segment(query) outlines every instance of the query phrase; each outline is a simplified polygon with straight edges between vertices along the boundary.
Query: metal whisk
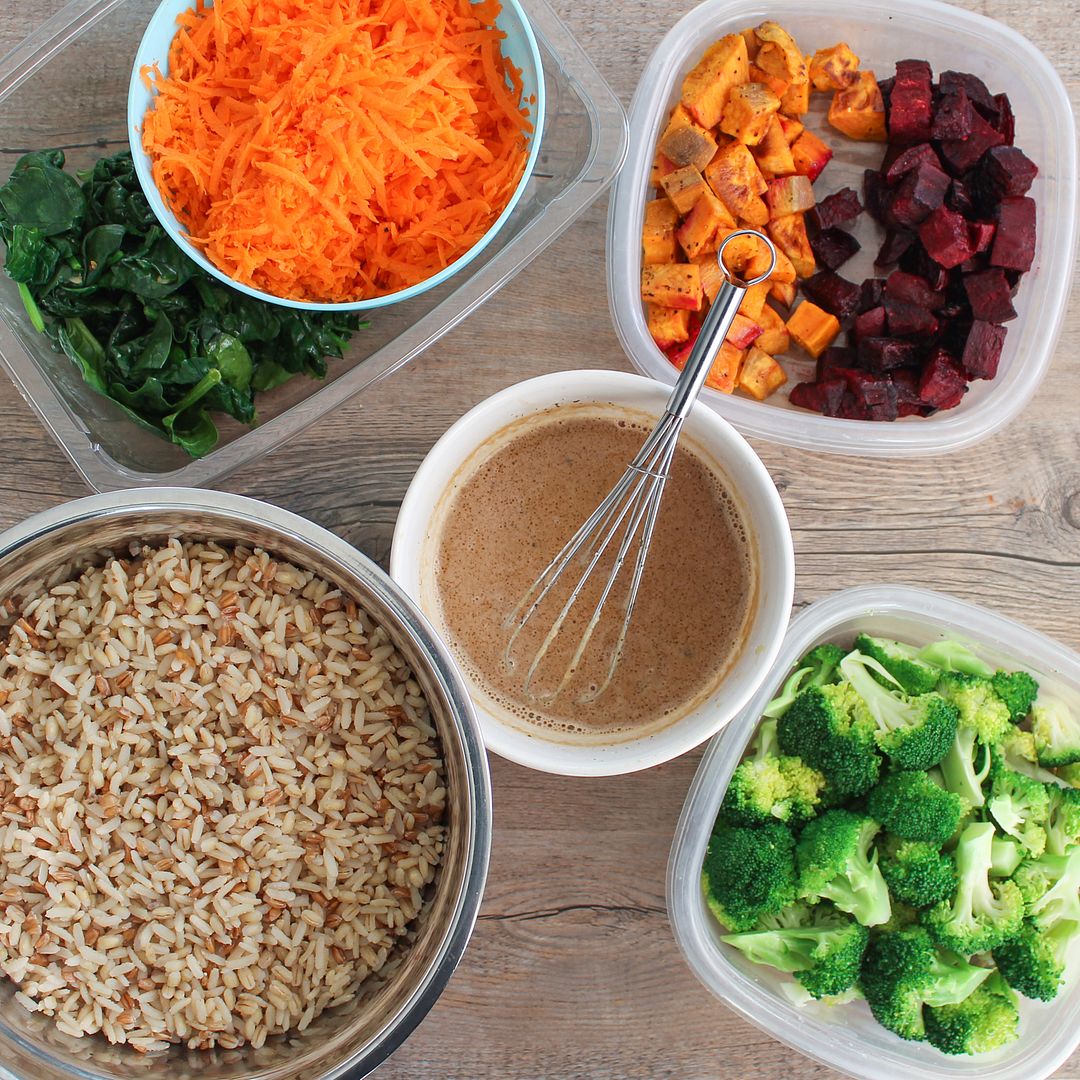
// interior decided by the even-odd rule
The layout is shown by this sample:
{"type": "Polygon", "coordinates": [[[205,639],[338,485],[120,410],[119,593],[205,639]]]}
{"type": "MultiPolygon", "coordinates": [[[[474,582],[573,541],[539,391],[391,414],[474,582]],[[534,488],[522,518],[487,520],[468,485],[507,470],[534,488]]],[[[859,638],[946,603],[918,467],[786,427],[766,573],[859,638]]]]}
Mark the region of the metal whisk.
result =
{"type": "Polygon", "coordinates": [[[619,664],[657,520],[661,500],[681,430],[708,375],[713,360],[730,327],[747,288],[766,280],[775,266],[776,254],[771,242],[756,230],[742,229],[728,235],[718,249],[717,260],[724,278],[659,421],[618,483],[536,579],[506,621],[511,633],[503,659],[513,667],[512,651],[517,638],[576,559],[586,565],[529,666],[523,686],[527,695],[539,665],[543,662],[603,556],[621,534],[613,563],[591,616],[557,688],[539,699],[550,702],[562,692],[578,669],[632,548],[637,544],[622,625],[615,642],[606,676],[579,699],[582,704],[594,701],[608,688],[619,664]],[[723,257],[726,246],[738,236],[753,236],[766,245],[771,257],[768,271],[750,280],[742,281],[726,267],[723,257]]]}

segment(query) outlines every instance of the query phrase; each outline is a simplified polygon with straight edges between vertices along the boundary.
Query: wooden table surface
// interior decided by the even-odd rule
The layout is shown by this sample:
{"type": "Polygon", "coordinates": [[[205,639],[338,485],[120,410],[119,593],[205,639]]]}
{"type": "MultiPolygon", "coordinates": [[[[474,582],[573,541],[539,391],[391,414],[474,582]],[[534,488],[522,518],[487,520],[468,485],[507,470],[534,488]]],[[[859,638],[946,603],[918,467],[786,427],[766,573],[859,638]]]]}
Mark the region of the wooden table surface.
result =
{"type": "MultiPolygon", "coordinates": [[[[662,767],[622,778],[589,780],[553,778],[492,758],[495,816],[490,879],[476,932],[457,973],[424,1024],[377,1074],[380,1080],[480,1080],[733,1080],[835,1077],[730,1012],[699,985],[678,954],[666,916],[663,881],[673,829],[700,755],[693,753],[662,767]]],[[[937,459],[894,462],[834,457],[757,442],[755,446],[777,482],[791,519],[797,562],[795,609],[845,586],[892,581],[926,586],[986,605],[1080,649],[1080,370],[1080,309],[1073,302],[1051,371],[1032,402],[1006,431],[968,451],[937,459]]],[[[603,274],[606,198],[596,205],[516,280],[419,360],[268,458],[230,477],[226,487],[306,515],[382,561],[387,558],[397,506],[416,467],[447,426],[478,401],[517,380],[568,367],[629,367],[610,324],[603,274]]],[[[87,492],[66,459],[7,380],[0,378],[0,527],[87,492]]],[[[693,0],[597,0],[577,5],[555,0],[556,7],[625,104],[655,43],[693,0]]],[[[1060,71],[1076,108],[1080,87],[1076,0],[964,0],[963,5],[1006,22],[1040,47],[1060,71]]],[[[42,18],[36,0],[7,0],[0,8],[0,53],[15,43],[42,18]]],[[[1057,1075],[1080,1077],[1080,1051],[1057,1075]]]]}

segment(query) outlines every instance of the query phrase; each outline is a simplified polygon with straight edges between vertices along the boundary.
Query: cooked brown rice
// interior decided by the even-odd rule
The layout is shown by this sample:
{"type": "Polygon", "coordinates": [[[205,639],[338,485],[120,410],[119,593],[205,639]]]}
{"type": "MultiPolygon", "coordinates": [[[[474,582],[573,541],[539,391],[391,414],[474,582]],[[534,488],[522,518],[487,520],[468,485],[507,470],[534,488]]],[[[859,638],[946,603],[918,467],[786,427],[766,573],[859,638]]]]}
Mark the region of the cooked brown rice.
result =
{"type": "Polygon", "coordinates": [[[196,1048],[260,1045],[272,1034],[304,1028],[326,1008],[350,1000],[366,976],[379,970],[418,913],[443,851],[445,784],[440,749],[422,692],[384,630],[331,584],[263,552],[172,540],[162,548],[142,548],[23,601],[0,658],[0,970],[18,985],[17,1000],[73,1036],[97,1032],[145,1053],[179,1041],[196,1048]]]}

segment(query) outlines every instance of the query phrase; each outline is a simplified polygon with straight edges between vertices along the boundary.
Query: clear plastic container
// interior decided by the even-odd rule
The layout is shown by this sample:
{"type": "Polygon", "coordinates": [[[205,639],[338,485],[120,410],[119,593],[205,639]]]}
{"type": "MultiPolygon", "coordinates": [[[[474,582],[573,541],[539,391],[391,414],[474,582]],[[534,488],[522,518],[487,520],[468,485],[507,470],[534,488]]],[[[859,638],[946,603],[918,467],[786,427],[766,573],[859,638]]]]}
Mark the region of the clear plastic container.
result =
{"type": "Polygon", "coordinates": [[[700,884],[701,868],[710,833],[730,777],[756,729],[763,710],[800,657],[810,648],[827,640],[849,645],[860,630],[920,645],[945,638],[962,641],[993,665],[1030,670],[1047,692],[1080,709],[1080,656],[1045,636],[990,611],[935,592],[902,586],[881,585],[848,589],[808,606],[792,620],[780,654],[754,699],[708,747],[692,783],[678,823],[668,865],[667,902],[674,935],[691,969],[711,992],[760,1029],[819,1062],[863,1080],[941,1080],[977,1077],[981,1080],[1041,1080],[1054,1072],[1080,1043],[1080,986],[1074,970],[1055,1002],[1043,1004],[1021,999],[1021,1037],[995,1053],[968,1057],[949,1057],[925,1043],[904,1042],[877,1024],[863,1001],[831,1006],[816,1003],[794,1006],[781,989],[789,977],[755,963],[720,942],[721,929],[706,906],[700,884]]]}
{"type": "MultiPolygon", "coordinates": [[[[612,182],[628,146],[625,114],[617,98],[545,0],[527,0],[524,4],[540,47],[547,90],[547,114],[539,161],[521,200],[495,240],[455,279],[407,302],[373,312],[370,327],[357,333],[344,360],[331,362],[326,380],[298,377],[257,399],[261,424],[253,429],[220,417],[221,442],[216,450],[199,461],[132,423],[106,399],[90,390],[67,358],[51,350],[46,339],[31,328],[14,283],[0,273],[0,363],[92,489],[102,490],[151,485],[206,486],[266,453],[375,382],[413,359],[503,286],[549,244],[612,182]]],[[[74,0],[64,5],[44,0],[39,9],[46,22],[0,62],[0,145],[30,150],[63,145],[70,165],[78,169],[127,146],[126,97],[133,56],[157,0],[74,0]]],[[[0,183],[18,158],[8,154],[0,168],[0,183]]]]}
{"type": "MultiPolygon", "coordinates": [[[[662,41],[644,71],[630,109],[631,148],[613,195],[609,216],[608,295],[617,332],[631,362],[641,373],[671,383],[677,373],[649,337],[639,292],[643,210],[657,138],[678,96],[682,80],[711,41],[769,17],[787,28],[808,53],[845,39],[867,67],[883,78],[893,74],[895,60],[911,57],[928,59],[935,72],[954,68],[980,75],[994,92],[1008,92],[1016,114],[1016,142],[1041,170],[1030,192],[1037,204],[1039,227],[1034,265],[1021,283],[997,378],[975,382],[958,407],[926,418],[912,417],[889,423],[829,418],[789,405],[787,391],[800,380],[813,377],[813,363],[793,356],[784,359],[790,382],[764,402],[705,389],[702,398],[744,433],[793,446],[838,453],[888,457],[940,454],[976,443],[1012,420],[1030,399],[1050,364],[1066,308],[1077,235],[1077,149],[1073,116],[1063,82],[1043,54],[1017,32],[986,17],[931,0],[864,0],[856,5],[847,0],[775,0],[765,8],[755,0],[707,0],[677,23],[662,41]]],[[[849,184],[861,191],[863,169],[881,165],[882,145],[849,141],[825,123],[829,95],[815,93],[808,126],[827,140],[835,155],[815,186],[818,199],[849,184]]],[[[872,263],[881,239],[880,228],[864,213],[854,231],[864,249],[839,272],[856,282],[874,274],[872,263]]]]}

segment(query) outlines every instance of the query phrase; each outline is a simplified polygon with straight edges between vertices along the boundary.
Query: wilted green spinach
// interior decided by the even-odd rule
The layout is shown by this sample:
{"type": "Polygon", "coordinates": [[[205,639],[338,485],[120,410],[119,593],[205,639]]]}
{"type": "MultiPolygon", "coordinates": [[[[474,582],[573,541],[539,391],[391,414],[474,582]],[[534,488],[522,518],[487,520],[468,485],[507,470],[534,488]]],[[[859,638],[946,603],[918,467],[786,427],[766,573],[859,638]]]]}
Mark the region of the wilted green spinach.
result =
{"type": "Polygon", "coordinates": [[[279,307],[246,296],[224,285],[198,267],[174,244],[156,220],[140,188],[129,151],[99,160],[90,171],[74,176],[64,171],[65,157],[59,149],[23,155],[0,191],[0,237],[7,247],[5,270],[17,284],[33,325],[69,357],[92,388],[112,399],[134,419],[197,457],[211,451],[219,436],[210,413],[224,412],[249,425],[255,418],[254,393],[276,387],[299,372],[324,377],[327,357],[340,357],[352,333],[364,325],[356,315],[306,312],[279,307]]]}

